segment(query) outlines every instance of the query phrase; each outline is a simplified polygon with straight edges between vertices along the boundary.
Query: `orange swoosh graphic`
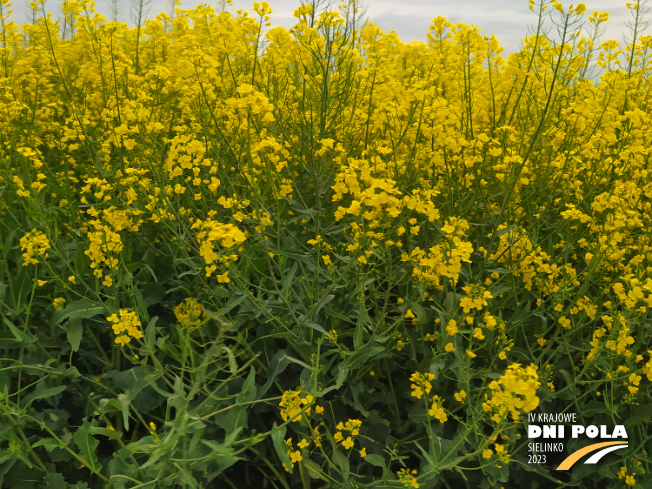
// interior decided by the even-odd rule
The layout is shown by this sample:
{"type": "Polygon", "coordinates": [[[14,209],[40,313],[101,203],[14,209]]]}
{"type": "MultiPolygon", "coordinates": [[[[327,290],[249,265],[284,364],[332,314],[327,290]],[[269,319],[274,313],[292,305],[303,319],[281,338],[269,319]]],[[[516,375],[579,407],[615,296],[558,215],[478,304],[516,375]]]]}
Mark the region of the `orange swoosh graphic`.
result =
{"type": "Polygon", "coordinates": [[[558,466],[557,470],[567,470],[571,468],[577,461],[585,455],[601,448],[613,445],[622,444],[627,444],[623,441],[614,441],[612,442],[604,442],[591,445],[578,450],[570,455],[558,466]]]}

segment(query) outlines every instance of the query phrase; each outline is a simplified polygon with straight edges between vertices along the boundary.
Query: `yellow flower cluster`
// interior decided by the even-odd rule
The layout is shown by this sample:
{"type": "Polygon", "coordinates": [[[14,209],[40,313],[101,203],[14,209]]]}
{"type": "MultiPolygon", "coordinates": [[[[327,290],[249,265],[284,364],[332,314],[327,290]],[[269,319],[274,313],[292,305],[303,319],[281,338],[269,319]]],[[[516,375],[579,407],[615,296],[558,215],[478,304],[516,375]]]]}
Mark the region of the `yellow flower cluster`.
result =
{"type": "MultiPolygon", "coordinates": [[[[238,227],[231,224],[224,224],[214,221],[210,218],[204,221],[197,219],[193,224],[191,229],[199,229],[195,237],[200,246],[199,252],[205,263],[206,277],[210,277],[217,268],[216,262],[222,262],[227,268],[230,261],[237,261],[237,255],[220,255],[215,249],[215,242],[225,248],[230,248],[242,244],[246,239],[246,235],[238,227]]],[[[218,282],[229,282],[228,271],[218,276],[218,282]]]]}
{"type": "Polygon", "coordinates": [[[622,466],[617,474],[619,479],[625,479],[625,484],[631,487],[635,486],[636,482],[634,474],[629,474],[626,466],[622,466]]]}
{"type": "Polygon", "coordinates": [[[140,339],[144,336],[141,330],[141,323],[134,311],[129,311],[124,309],[120,309],[119,316],[115,313],[105,319],[112,323],[112,327],[113,331],[116,336],[115,343],[124,346],[130,342],[132,338],[136,339],[140,339]]]}
{"type": "Polygon", "coordinates": [[[184,328],[189,328],[200,325],[202,318],[208,317],[203,310],[203,305],[194,298],[186,298],[185,301],[177,305],[174,309],[174,313],[180,326],[184,328]]]}
{"type": "Polygon", "coordinates": [[[314,400],[314,396],[310,394],[306,394],[303,398],[301,390],[296,391],[288,390],[283,393],[281,401],[279,403],[281,410],[280,414],[284,421],[290,420],[296,422],[303,420],[303,414],[310,416],[311,411],[314,400]]]}
{"type": "Polygon", "coordinates": [[[88,232],[88,237],[90,242],[88,250],[84,251],[91,261],[91,268],[95,269],[94,273],[99,279],[103,274],[102,265],[114,269],[118,269],[119,261],[115,255],[119,254],[122,250],[123,246],[120,235],[114,232],[105,226],[102,230],[88,232]]]}
{"type": "Polygon", "coordinates": [[[515,276],[522,277],[526,289],[531,291],[534,285],[543,294],[550,294],[559,292],[561,288],[569,288],[573,286],[579,286],[580,282],[577,279],[577,272],[568,262],[562,266],[557,265],[551,257],[538,246],[533,246],[526,231],[521,228],[508,229],[506,225],[500,225],[497,232],[501,233],[496,251],[490,255],[490,259],[502,264],[513,270],[515,276]]]}
{"type": "Polygon", "coordinates": [[[486,300],[493,298],[492,294],[479,284],[474,284],[472,285],[463,287],[462,290],[468,294],[468,295],[460,299],[460,307],[462,307],[464,313],[469,313],[474,308],[479,311],[488,304],[486,300]]]}
{"type": "Polygon", "coordinates": [[[460,390],[460,391],[454,394],[454,398],[459,402],[463,402],[466,399],[467,395],[465,391],[464,390],[460,390]]]}
{"type": "Polygon", "coordinates": [[[432,400],[432,405],[428,411],[429,415],[434,417],[442,423],[446,422],[448,418],[445,411],[442,406],[442,401],[439,396],[435,395],[432,400]]]}
{"type": "Polygon", "coordinates": [[[411,395],[416,398],[421,399],[424,393],[429,394],[432,388],[431,381],[435,378],[434,374],[430,373],[423,373],[415,372],[411,375],[410,380],[414,383],[411,385],[412,391],[411,395]]]}
{"type": "MultiPolygon", "coordinates": [[[[647,363],[643,366],[642,370],[642,374],[643,373],[647,376],[648,380],[652,382],[652,351],[648,350],[647,354],[651,356],[647,363]]],[[[642,360],[642,355],[641,358],[642,360]]]]}
{"type": "Polygon", "coordinates": [[[438,290],[443,290],[442,277],[450,279],[453,285],[457,283],[463,262],[471,263],[470,257],[473,251],[473,245],[464,239],[470,224],[465,220],[452,217],[446,220],[445,224],[441,229],[445,234],[444,240],[440,243],[431,247],[426,251],[416,246],[409,256],[404,254],[404,261],[410,260],[414,263],[413,276],[416,280],[424,285],[431,286],[438,290]]]}
{"type": "MultiPolygon", "coordinates": [[[[411,385],[412,390],[411,395],[420,400],[426,393],[426,402],[428,402],[428,395],[432,389],[432,385],[431,381],[435,378],[434,374],[427,372],[426,373],[414,372],[409,379],[413,382],[411,385]]],[[[429,415],[435,417],[443,424],[447,420],[447,416],[445,411],[442,406],[442,399],[436,394],[431,400],[431,406],[428,410],[429,415]]]]}
{"type": "Polygon", "coordinates": [[[599,354],[602,347],[619,355],[623,355],[626,359],[632,357],[632,351],[628,348],[635,343],[635,338],[629,334],[631,330],[627,325],[627,321],[624,315],[617,312],[614,316],[610,315],[604,315],[601,317],[602,321],[608,328],[601,327],[594,330],[590,344],[592,347],[587,356],[587,360],[594,360],[599,354]],[[601,345],[600,341],[603,337],[608,339],[601,345]]]}
{"type": "Polygon", "coordinates": [[[38,257],[48,258],[48,251],[51,247],[50,243],[47,237],[43,232],[34,229],[26,234],[20,239],[21,250],[23,251],[23,267],[32,264],[38,264],[39,262],[38,257]]]}
{"type": "Polygon", "coordinates": [[[351,449],[354,445],[355,437],[359,435],[362,422],[357,419],[349,419],[345,424],[341,422],[336,426],[337,431],[333,436],[336,441],[342,444],[345,449],[351,449]],[[350,436],[345,437],[343,433],[344,431],[349,432],[350,436]]]}
{"type": "Polygon", "coordinates": [[[402,468],[397,472],[398,480],[402,483],[404,487],[418,489],[420,486],[415,476],[417,475],[417,470],[410,470],[406,468],[402,468]]]}
{"type": "MultiPolygon", "coordinates": [[[[17,185],[18,189],[16,192],[18,196],[27,198],[31,196],[31,192],[24,187],[24,183],[21,178],[16,175],[13,178],[13,182],[17,185]]],[[[46,178],[46,175],[42,173],[38,173],[35,181],[31,184],[31,188],[35,190],[37,193],[47,186],[41,181],[46,178]]],[[[24,150],[27,148],[18,148],[24,150]]],[[[38,165],[42,165],[40,161],[38,165]]]]}
{"type": "MultiPolygon", "coordinates": [[[[91,230],[88,226],[84,227],[89,240],[89,246],[85,253],[91,260],[91,267],[95,276],[101,279],[104,267],[117,270],[119,266],[119,256],[124,247],[120,232],[126,230],[135,231],[139,230],[139,224],[134,221],[135,217],[143,213],[139,210],[123,210],[112,206],[100,212],[92,206],[85,212],[94,218],[89,221],[91,230]]],[[[97,179],[88,179],[87,188],[95,184],[97,179]]],[[[104,191],[100,190],[94,195],[106,198],[104,191]]],[[[111,277],[106,275],[105,282],[112,283],[111,277]]]]}
{"type": "Polygon", "coordinates": [[[493,411],[492,421],[499,423],[506,419],[508,412],[515,421],[519,419],[521,413],[533,411],[539,404],[539,399],[535,393],[540,386],[538,379],[537,366],[532,364],[524,368],[519,364],[511,364],[498,381],[492,381],[489,385],[492,397],[482,404],[484,411],[493,411]]]}
{"type": "MultiPolygon", "coordinates": [[[[293,443],[292,438],[285,439],[285,441],[287,448],[287,453],[290,458],[290,462],[291,466],[289,468],[284,465],[285,469],[288,473],[290,469],[294,467],[294,464],[299,462],[303,460],[303,458],[300,450],[295,450],[293,443]]],[[[298,443],[299,448],[305,448],[308,444],[307,440],[303,439],[302,441],[298,443]]]]}

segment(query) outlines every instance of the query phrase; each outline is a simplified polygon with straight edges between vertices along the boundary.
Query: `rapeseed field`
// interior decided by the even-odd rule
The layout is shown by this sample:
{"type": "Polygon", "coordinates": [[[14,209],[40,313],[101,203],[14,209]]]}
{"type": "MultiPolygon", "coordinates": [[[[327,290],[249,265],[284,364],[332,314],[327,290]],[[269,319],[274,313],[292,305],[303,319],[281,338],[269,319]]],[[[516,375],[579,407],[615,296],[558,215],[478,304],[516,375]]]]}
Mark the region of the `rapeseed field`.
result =
{"type": "Polygon", "coordinates": [[[625,43],[601,39],[609,14],[547,0],[529,0],[533,23],[518,52],[505,55],[498,39],[470,26],[435,17],[424,42],[406,42],[364,20],[361,3],[351,0],[328,6],[313,1],[296,6],[294,28],[273,27],[268,2],[255,2],[251,11],[202,5],[129,25],[104,18],[89,0],[66,0],[58,22],[43,1],[32,2],[33,20],[21,27],[11,20],[10,0],[0,0],[0,486],[9,488],[423,488],[650,487],[652,439],[652,161],[652,36],[644,35],[645,3],[627,3],[632,20],[625,43]],[[563,459],[597,441],[625,443],[595,464],[579,461],[569,470],[557,470],[563,459]]]}

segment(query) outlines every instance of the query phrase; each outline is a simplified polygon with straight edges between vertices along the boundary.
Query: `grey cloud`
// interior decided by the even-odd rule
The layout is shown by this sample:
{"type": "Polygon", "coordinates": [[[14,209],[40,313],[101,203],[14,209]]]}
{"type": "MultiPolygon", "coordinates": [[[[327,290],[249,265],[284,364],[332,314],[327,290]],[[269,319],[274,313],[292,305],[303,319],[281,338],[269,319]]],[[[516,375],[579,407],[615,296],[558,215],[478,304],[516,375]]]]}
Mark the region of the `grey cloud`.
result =
{"type": "MultiPolygon", "coordinates": [[[[362,7],[367,9],[367,18],[386,32],[394,29],[402,41],[407,42],[416,40],[426,42],[426,37],[431,20],[438,16],[443,16],[453,23],[463,23],[475,25],[481,29],[483,34],[494,34],[505,49],[504,56],[519,49],[522,38],[528,34],[528,25],[533,25],[537,20],[536,15],[529,11],[527,0],[367,0],[362,2],[362,7]]],[[[589,12],[596,10],[611,12],[605,35],[600,40],[615,39],[623,42],[623,35],[628,32],[623,22],[631,18],[625,6],[625,1],[604,0],[586,1],[589,12]]],[[[274,11],[271,23],[289,28],[294,24],[296,19],[292,15],[294,9],[300,4],[299,0],[268,0],[274,11]]],[[[13,19],[20,24],[26,22],[24,12],[29,0],[14,0],[14,10],[13,19]]],[[[162,11],[170,11],[169,0],[152,0],[150,11],[150,19],[162,11]]],[[[253,1],[247,0],[234,0],[230,12],[238,9],[251,10],[253,1]]],[[[106,17],[110,17],[110,0],[98,0],[96,8],[106,17]]],[[[129,17],[130,1],[120,0],[122,20],[131,24],[129,17]]],[[[60,17],[60,0],[49,0],[46,4],[47,10],[60,17]]],[[[181,7],[189,9],[196,5],[196,0],[182,0],[181,7]]],[[[217,8],[219,1],[213,0],[210,4],[217,8]]],[[[335,8],[340,1],[333,1],[335,8]]]]}

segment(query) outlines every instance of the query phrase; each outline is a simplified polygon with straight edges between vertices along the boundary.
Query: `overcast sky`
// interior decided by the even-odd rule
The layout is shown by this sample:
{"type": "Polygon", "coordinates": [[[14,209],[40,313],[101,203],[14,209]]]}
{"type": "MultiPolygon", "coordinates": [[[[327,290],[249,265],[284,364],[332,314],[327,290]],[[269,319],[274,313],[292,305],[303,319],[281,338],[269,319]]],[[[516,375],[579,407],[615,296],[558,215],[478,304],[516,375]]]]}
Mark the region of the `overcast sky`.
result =
{"type": "MultiPolygon", "coordinates": [[[[494,34],[505,48],[505,54],[518,50],[520,41],[528,32],[527,28],[536,21],[536,15],[528,9],[528,0],[361,0],[367,11],[367,18],[386,32],[394,29],[402,41],[407,42],[415,40],[426,41],[426,36],[431,20],[438,16],[443,16],[453,23],[461,22],[475,25],[481,29],[483,34],[494,34]]],[[[623,43],[623,34],[627,31],[623,23],[631,18],[623,0],[587,0],[588,14],[594,10],[610,12],[610,17],[606,32],[600,40],[616,39],[623,43]]],[[[296,21],[292,14],[295,8],[300,5],[300,0],[267,0],[273,9],[272,24],[290,28],[296,21]]],[[[14,19],[21,24],[24,19],[24,6],[30,0],[13,0],[14,19]]],[[[163,10],[170,11],[169,2],[165,0],[152,0],[150,14],[151,18],[163,10]]],[[[233,0],[233,7],[228,10],[246,9],[251,10],[253,2],[248,0],[233,0]]],[[[110,17],[109,0],[97,0],[97,9],[108,18],[110,17]]],[[[123,21],[128,21],[130,0],[119,0],[123,11],[123,21]]],[[[50,0],[45,4],[49,11],[55,12],[61,0],[50,0]]],[[[200,2],[196,0],[182,0],[182,8],[191,8],[200,2]]],[[[220,0],[212,0],[211,4],[217,8],[220,0]]],[[[564,0],[565,7],[570,5],[564,0]]],[[[333,1],[335,5],[341,2],[333,1]]]]}

